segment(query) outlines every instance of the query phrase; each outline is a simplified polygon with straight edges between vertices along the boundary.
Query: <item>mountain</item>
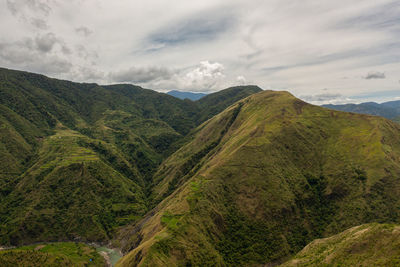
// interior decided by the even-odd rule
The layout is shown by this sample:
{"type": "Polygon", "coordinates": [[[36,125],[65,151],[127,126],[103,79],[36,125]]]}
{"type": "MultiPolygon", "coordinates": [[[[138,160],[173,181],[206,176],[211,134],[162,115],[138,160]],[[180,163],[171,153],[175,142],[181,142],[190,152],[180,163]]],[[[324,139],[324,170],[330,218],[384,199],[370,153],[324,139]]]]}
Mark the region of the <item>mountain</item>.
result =
{"type": "MultiPolygon", "coordinates": [[[[197,101],[181,100],[169,95],[127,84],[105,86],[52,79],[41,75],[5,69],[0,69],[0,246],[26,246],[0,252],[0,261],[7,265],[26,265],[31,262],[87,264],[87,256],[94,251],[79,242],[95,242],[121,248],[125,254],[117,266],[204,266],[271,265],[301,263],[312,265],[317,261],[352,264],[356,261],[367,264],[390,264],[398,260],[388,244],[397,238],[397,226],[400,222],[400,125],[382,117],[337,111],[308,104],[286,92],[264,91],[256,86],[231,87],[206,96],[197,101]],[[73,241],[73,243],[58,243],[48,249],[36,243],[46,241],[73,241]],[[353,246],[361,257],[347,254],[353,246]],[[378,246],[383,248],[383,254],[372,253],[378,246]],[[335,248],[335,254],[327,250],[325,244],[335,248]]],[[[397,105],[394,101],[385,106],[395,111],[397,105]]]]}
{"type": "Polygon", "coordinates": [[[351,112],[365,114],[375,115],[384,117],[389,119],[396,120],[400,119],[400,101],[392,101],[379,104],[374,102],[370,102],[358,104],[333,105],[329,104],[330,105],[322,105],[324,107],[336,110],[351,112]]]}
{"type": "Polygon", "coordinates": [[[167,94],[183,100],[186,99],[188,99],[194,101],[198,100],[207,95],[208,94],[201,93],[185,92],[173,90],[168,92],[167,93],[167,94]]]}
{"type": "MultiPolygon", "coordinates": [[[[138,220],[148,211],[151,206],[148,196],[153,174],[164,159],[186,142],[184,137],[202,121],[199,117],[206,113],[210,116],[223,110],[225,106],[209,111],[206,105],[200,106],[196,102],[184,101],[171,96],[136,86],[124,84],[120,85],[102,86],[96,84],[78,83],[48,78],[42,75],[5,69],[0,69],[0,222],[0,245],[17,245],[43,241],[58,241],[71,240],[104,242],[111,239],[116,229],[122,225],[138,220]]],[[[238,93],[243,97],[252,93],[254,88],[241,87],[238,93]]],[[[223,103],[232,103],[237,100],[237,95],[231,95],[232,100],[223,99],[223,103]]]]}
{"type": "Polygon", "coordinates": [[[308,104],[285,92],[263,91],[241,100],[199,126],[191,133],[190,141],[166,159],[158,169],[153,178],[151,198],[155,200],[155,207],[138,222],[122,228],[114,242],[128,254],[118,262],[118,266],[208,266],[271,265],[281,263],[315,239],[332,235],[359,224],[373,222],[400,222],[400,125],[380,117],[335,111],[308,104]]]}
{"type": "Polygon", "coordinates": [[[375,223],[353,227],[341,233],[328,238],[315,240],[308,245],[291,260],[280,266],[285,267],[294,266],[298,267],[303,266],[398,266],[400,259],[400,250],[398,249],[400,245],[400,226],[391,224],[377,224],[375,223]]]}

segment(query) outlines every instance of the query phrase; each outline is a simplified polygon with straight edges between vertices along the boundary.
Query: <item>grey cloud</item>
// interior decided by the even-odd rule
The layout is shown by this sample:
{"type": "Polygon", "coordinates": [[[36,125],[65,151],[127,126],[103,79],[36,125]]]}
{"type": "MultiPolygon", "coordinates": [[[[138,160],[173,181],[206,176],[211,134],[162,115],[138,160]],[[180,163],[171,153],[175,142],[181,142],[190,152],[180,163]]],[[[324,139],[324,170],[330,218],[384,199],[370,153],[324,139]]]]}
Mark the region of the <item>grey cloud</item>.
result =
{"type": "Polygon", "coordinates": [[[83,81],[103,81],[106,77],[105,73],[101,71],[97,70],[93,68],[83,67],[78,67],[76,72],[73,73],[74,78],[83,81]]]}
{"type": "Polygon", "coordinates": [[[7,0],[7,7],[10,12],[13,16],[17,17],[37,28],[43,30],[48,29],[49,27],[45,19],[47,17],[48,17],[51,11],[51,7],[49,6],[48,1],[42,0],[26,0],[22,1],[12,0],[7,0]]]}
{"type": "Polygon", "coordinates": [[[15,15],[25,12],[25,9],[27,9],[34,12],[40,13],[46,16],[48,16],[51,11],[51,8],[45,0],[26,0],[22,1],[18,0],[7,0],[7,7],[12,14],[15,15]]]}
{"type": "Polygon", "coordinates": [[[136,67],[133,67],[129,69],[110,73],[110,77],[112,81],[117,82],[124,82],[141,83],[145,83],[161,79],[168,79],[172,77],[173,73],[172,71],[166,68],[162,67],[157,67],[153,66],[151,67],[144,67],[140,68],[136,67]]]}
{"type": "Polygon", "coordinates": [[[30,21],[32,25],[39,29],[45,30],[49,28],[49,27],[46,21],[42,19],[36,18],[31,18],[30,21]]]}
{"type": "Polygon", "coordinates": [[[43,59],[44,58],[41,59],[43,63],[40,62],[35,60],[31,65],[30,63],[28,68],[33,70],[33,71],[41,73],[60,74],[64,74],[69,72],[73,68],[73,64],[65,59],[63,59],[57,56],[53,56],[51,57],[47,57],[43,59]]]}
{"type": "Polygon", "coordinates": [[[12,13],[10,14],[17,15],[18,11],[17,4],[16,2],[11,0],[7,0],[7,6],[8,10],[12,13]]]}
{"type": "Polygon", "coordinates": [[[58,41],[54,33],[46,33],[48,34],[36,36],[35,41],[36,44],[39,51],[46,53],[51,51],[53,48],[53,47],[58,41]]]}
{"type": "Polygon", "coordinates": [[[0,43],[0,65],[6,65],[12,67],[16,67],[26,69],[34,72],[50,74],[54,74],[67,73],[73,66],[68,60],[61,58],[57,55],[42,53],[34,48],[33,41],[28,39],[22,41],[10,44],[8,43],[0,43]]]}
{"type": "Polygon", "coordinates": [[[48,53],[52,51],[55,45],[59,46],[62,53],[66,55],[70,55],[72,52],[71,50],[62,39],[57,37],[54,33],[49,32],[49,33],[41,35],[37,35],[34,40],[36,47],[37,50],[43,53],[48,53]]]}
{"type": "Polygon", "coordinates": [[[386,78],[385,73],[381,72],[372,72],[368,73],[365,77],[362,78],[367,79],[384,79],[386,78]]]}
{"type": "Polygon", "coordinates": [[[235,24],[234,16],[223,11],[219,10],[214,10],[206,13],[197,14],[183,19],[165,27],[160,29],[152,34],[148,38],[148,42],[152,44],[156,47],[160,47],[176,45],[184,43],[212,40],[216,38],[221,34],[232,28],[235,24]]]}
{"type": "Polygon", "coordinates": [[[400,7],[400,3],[397,1],[392,1],[394,2],[387,3],[375,9],[372,9],[368,12],[364,14],[360,14],[359,16],[355,16],[344,20],[334,25],[334,28],[345,29],[354,28],[369,29],[367,30],[376,29],[380,30],[385,29],[397,29],[400,22],[399,11],[400,7]]]}
{"type": "Polygon", "coordinates": [[[82,36],[87,37],[93,33],[94,32],[87,27],[83,26],[80,27],[76,28],[75,29],[75,30],[78,34],[82,36]]]}

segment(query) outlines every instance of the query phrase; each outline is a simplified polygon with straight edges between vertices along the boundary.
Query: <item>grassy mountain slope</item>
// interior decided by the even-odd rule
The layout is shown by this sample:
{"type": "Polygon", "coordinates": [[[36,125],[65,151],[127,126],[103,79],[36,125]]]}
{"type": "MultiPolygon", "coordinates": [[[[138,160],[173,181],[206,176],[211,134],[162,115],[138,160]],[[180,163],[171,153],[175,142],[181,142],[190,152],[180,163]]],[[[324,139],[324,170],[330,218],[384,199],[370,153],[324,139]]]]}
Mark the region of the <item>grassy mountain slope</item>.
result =
{"type": "Polygon", "coordinates": [[[8,267],[22,266],[26,267],[47,266],[97,266],[101,267],[105,266],[105,259],[93,248],[81,243],[63,242],[64,243],[39,244],[21,247],[14,249],[0,250],[0,265],[4,267],[8,267]]]}
{"type": "Polygon", "coordinates": [[[282,265],[287,267],[292,266],[384,266],[400,266],[400,227],[396,225],[378,224],[365,224],[367,225],[356,226],[341,233],[325,239],[318,239],[309,244],[290,261],[282,265]]]}
{"type": "Polygon", "coordinates": [[[138,264],[145,266],[176,265],[212,265],[216,266],[254,264],[278,263],[297,252],[313,239],[337,233],[352,226],[374,221],[385,222],[399,222],[400,192],[400,125],[378,117],[333,111],[305,103],[285,92],[264,91],[242,100],[197,128],[193,140],[169,157],[160,167],[155,177],[154,197],[162,201],[139,222],[122,230],[116,243],[129,253],[119,262],[119,266],[130,266],[138,264]]]}
{"type": "MultiPolygon", "coordinates": [[[[209,113],[204,105],[201,110],[197,103],[178,99],[171,96],[131,85],[100,86],[96,84],[76,83],[48,78],[42,75],[5,69],[0,69],[0,222],[0,244],[26,244],[31,242],[46,241],[74,240],[103,241],[109,240],[117,227],[138,220],[149,208],[147,191],[152,182],[152,175],[163,160],[185,142],[183,138],[198,122],[200,111],[210,114],[223,110],[223,106],[209,113]]],[[[224,102],[235,101],[238,95],[231,94],[232,101],[224,98],[224,102]]],[[[242,94],[247,90],[244,86],[238,93],[242,94]]]]}

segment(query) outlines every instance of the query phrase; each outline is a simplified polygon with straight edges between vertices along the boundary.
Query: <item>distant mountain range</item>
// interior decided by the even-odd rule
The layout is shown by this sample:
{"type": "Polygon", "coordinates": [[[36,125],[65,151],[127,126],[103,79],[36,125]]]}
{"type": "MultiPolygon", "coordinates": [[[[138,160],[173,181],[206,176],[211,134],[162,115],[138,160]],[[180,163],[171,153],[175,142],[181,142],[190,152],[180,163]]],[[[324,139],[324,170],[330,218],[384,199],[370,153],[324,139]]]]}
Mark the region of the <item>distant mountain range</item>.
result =
{"type": "Polygon", "coordinates": [[[194,101],[198,100],[207,95],[208,94],[201,93],[185,92],[174,90],[167,92],[167,94],[183,100],[186,99],[188,99],[194,101]]]}
{"type": "Polygon", "coordinates": [[[379,104],[374,102],[369,102],[358,104],[330,105],[332,104],[323,105],[323,107],[341,111],[352,112],[356,113],[373,115],[380,116],[396,121],[400,121],[400,100],[396,101],[392,101],[379,104]]]}

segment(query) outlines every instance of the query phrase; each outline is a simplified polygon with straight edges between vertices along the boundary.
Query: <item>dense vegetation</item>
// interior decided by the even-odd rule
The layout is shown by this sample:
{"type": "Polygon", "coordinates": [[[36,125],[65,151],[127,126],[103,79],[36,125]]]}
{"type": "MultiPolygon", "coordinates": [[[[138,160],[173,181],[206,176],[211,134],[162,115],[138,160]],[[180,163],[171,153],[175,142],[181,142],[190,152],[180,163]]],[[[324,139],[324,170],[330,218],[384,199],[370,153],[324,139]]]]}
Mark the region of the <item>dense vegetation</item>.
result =
{"type": "Polygon", "coordinates": [[[0,251],[0,266],[6,267],[25,266],[23,267],[52,266],[74,266],[78,267],[89,266],[96,266],[101,267],[105,266],[105,260],[100,254],[96,252],[96,249],[81,243],[63,242],[62,243],[38,244],[0,251]]]}
{"type": "MultiPolygon", "coordinates": [[[[114,246],[121,247],[127,255],[118,262],[120,266],[142,265],[147,266],[216,266],[280,264],[298,252],[314,239],[333,235],[364,222],[400,223],[400,125],[380,117],[335,111],[307,104],[286,92],[263,91],[255,86],[232,87],[206,96],[197,101],[183,100],[132,85],[111,85],[83,84],[57,80],[30,73],[0,69],[0,245],[21,245],[47,241],[95,241],[101,243],[112,241],[114,246]]],[[[93,251],[76,243],[60,243],[53,248],[32,246],[0,252],[0,265],[43,262],[43,265],[84,265],[93,251]]],[[[362,257],[344,260],[349,243],[343,251],[340,239],[336,245],[338,254],[316,248],[321,254],[302,252],[297,256],[304,265],[320,262],[336,264],[351,264],[358,259],[370,264],[369,244],[362,257]]],[[[371,239],[392,240],[398,229],[394,226],[372,224],[365,227],[376,233],[371,239]]],[[[396,253],[389,260],[374,263],[396,263],[396,253]]]]}
{"type": "Polygon", "coordinates": [[[339,112],[307,104],[284,92],[269,91],[253,95],[239,102],[200,126],[193,133],[193,139],[163,162],[154,177],[153,196],[164,200],[138,224],[125,227],[116,243],[129,252],[119,263],[121,267],[139,264],[146,266],[177,265],[212,265],[216,266],[274,264],[280,263],[315,239],[334,234],[361,223],[376,222],[400,222],[400,180],[400,125],[379,117],[339,112]]]}
{"type": "MultiPolygon", "coordinates": [[[[110,240],[118,227],[138,220],[146,213],[153,203],[148,197],[153,175],[161,161],[191,138],[183,139],[195,126],[237,100],[255,92],[254,87],[241,87],[224,90],[220,92],[224,97],[219,108],[208,110],[206,104],[178,99],[171,96],[131,85],[100,86],[96,84],[78,83],[47,78],[41,75],[4,69],[0,69],[0,222],[0,245],[19,245],[42,241],[78,240],[103,242],[110,240]]],[[[219,105],[214,100],[211,105],[219,105]]]]}

